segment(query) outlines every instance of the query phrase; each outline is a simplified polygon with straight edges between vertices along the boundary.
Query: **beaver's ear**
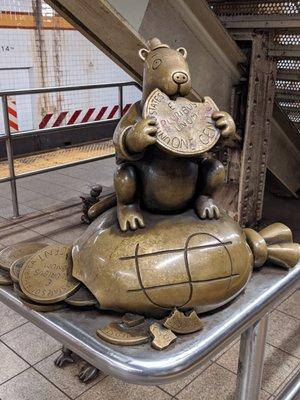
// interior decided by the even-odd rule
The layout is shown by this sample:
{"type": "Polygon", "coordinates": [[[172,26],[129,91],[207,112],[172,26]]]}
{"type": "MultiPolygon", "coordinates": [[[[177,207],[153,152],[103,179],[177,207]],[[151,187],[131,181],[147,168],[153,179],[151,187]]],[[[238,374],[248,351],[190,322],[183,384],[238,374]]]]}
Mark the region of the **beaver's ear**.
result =
{"type": "Polygon", "coordinates": [[[141,58],[144,62],[149,53],[149,50],[148,50],[144,48],[143,48],[139,50],[139,54],[138,52],[140,58],[141,58]]]}
{"type": "Polygon", "coordinates": [[[180,47],[178,49],[177,47],[177,51],[184,57],[185,60],[187,56],[187,51],[184,47],[180,47]]]}

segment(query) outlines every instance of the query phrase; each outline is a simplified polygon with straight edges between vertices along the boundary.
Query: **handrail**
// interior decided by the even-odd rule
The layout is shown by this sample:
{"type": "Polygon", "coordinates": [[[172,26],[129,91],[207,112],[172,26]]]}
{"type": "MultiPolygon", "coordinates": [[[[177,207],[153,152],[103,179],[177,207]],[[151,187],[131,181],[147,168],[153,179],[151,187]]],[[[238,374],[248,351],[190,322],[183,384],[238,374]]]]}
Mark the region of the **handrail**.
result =
{"type": "MultiPolygon", "coordinates": [[[[13,141],[21,137],[20,132],[16,133],[12,133],[10,129],[8,111],[8,96],[15,96],[59,92],[75,91],[96,89],[113,88],[118,88],[119,117],[121,118],[123,109],[123,88],[125,87],[134,86],[141,90],[141,86],[136,81],[131,81],[127,82],[116,82],[97,84],[60,86],[54,87],[9,90],[0,91],[0,97],[2,101],[4,128],[4,133],[6,134],[0,136],[0,139],[5,140],[9,173],[9,177],[0,179],[0,183],[3,182],[9,181],[11,185],[11,190],[13,210],[13,216],[16,218],[20,217],[16,183],[17,179],[30,176],[49,171],[52,171],[101,159],[102,158],[106,158],[108,156],[95,157],[91,159],[86,159],[65,164],[62,164],[58,166],[35,170],[24,174],[16,175],[15,170],[13,148],[13,141]]],[[[38,129],[34,129],[29,131],[22,131],[25,136],[31,136],[42,131],[38,129]]],[[[93,123],[83,123],[79,126],[91,125],[93,123]]],[[[61,130],[67,129],[69,127],[61,127],[61,130]]]]}
{"type": "Polygon", "coordinates": [[[78,85],[69,85],[65,86],[47,87],[40,88],[24,89],[20,89],[8,90],[0,91],[0,97],[7,96],[15,96],[20,95],[37,94],[43,93],[60,92],[79,90],[84,90],[95,89],[108,88],[117,87],[124,86],[122,87],[130,86],[134,86],[140,89],[142,88],[137,82],[133,81],[127,82],[116,82],[100,84],[78,85]]]}

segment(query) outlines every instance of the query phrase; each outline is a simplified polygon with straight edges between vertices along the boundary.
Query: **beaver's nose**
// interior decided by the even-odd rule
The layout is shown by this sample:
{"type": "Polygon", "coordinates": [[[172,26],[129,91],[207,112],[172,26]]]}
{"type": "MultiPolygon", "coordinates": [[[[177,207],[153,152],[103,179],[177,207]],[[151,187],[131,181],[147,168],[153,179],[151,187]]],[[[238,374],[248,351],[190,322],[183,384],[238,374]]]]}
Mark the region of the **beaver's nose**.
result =
{"type": "Polygon", "coordinates": [[[186,73],[182,72],[178,72],[180,71],[176,72],[172,75],[172,77],[174,82],[178,84],[182,84],[187,82],[188,80],[188,76],[186,73]]]}

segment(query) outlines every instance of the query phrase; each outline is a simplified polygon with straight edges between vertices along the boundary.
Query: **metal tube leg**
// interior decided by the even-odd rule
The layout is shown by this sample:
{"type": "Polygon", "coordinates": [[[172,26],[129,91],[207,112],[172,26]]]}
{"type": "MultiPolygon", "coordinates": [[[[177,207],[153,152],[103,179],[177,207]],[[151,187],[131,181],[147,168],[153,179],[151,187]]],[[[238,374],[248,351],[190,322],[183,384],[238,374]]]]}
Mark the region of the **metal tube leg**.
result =
{"type": "Polygon", "coordinates": [[[4,122],[4,126],[6,137],[5,139],[6,143],[7,156],[9,171],[11,190],[13,210],[14,217],[19,217],[19,210],[17,193],[15,173],[14,166],[14,159],[13,152],[12,141],[9,123],[8,112],[7,97],[3,95],[2,100],[3,116],[4,122]]]}
{"type": "Polygon", "coordinates": [[[241,336],[238,371],[236,398],[238,400],[257,400],[259,399],[262,377],[266,337],[268,320],[268,316],[266,316],[246,330],[241,336]]]}
{"type": "Polygon", "coordinates": [[[121,118],[123,114],[123,86],[119,86],[118,90],[118,94],[119,110],[119,118],[121,118]]]}

